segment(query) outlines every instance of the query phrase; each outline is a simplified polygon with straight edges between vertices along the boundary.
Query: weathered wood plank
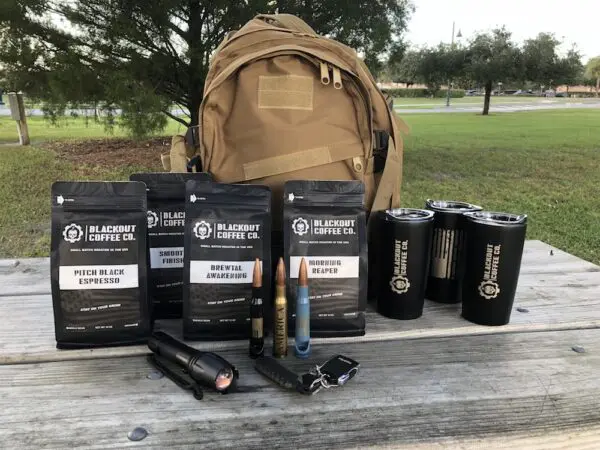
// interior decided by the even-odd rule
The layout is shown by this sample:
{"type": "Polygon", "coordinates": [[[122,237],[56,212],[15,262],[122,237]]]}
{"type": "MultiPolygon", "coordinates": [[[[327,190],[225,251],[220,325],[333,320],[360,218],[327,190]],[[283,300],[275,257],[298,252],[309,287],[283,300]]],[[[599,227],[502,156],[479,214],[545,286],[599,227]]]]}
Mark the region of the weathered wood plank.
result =
{"type": "MultiPolygon", "coordinates": [[[[538,282],[525,276],[519,286],[510,324],[502,327],[486,327],[470,323],[460,316],[460,305],[438,304],[427,300],[423,316],[417,320],[399,321],[388,319],[372,311],[368,312],[367,335],[359,338],[313,339],[313,344],[319,345],[325,342],[354,342],[481,334],[592,328],[600,327],[600,273],[584,272],[573,275],[558,274],[538,282]],[[529,312],[519,312],[516,308],[524,308],[529,312]]],[[[32,296],[4,297],[0,299],[0,317],[11,317],[10,325],[0,329],[0,364],[11,364],[23,362],[68,360],[145,354],[146,346],[135,346],[86,350],[76,350],[58,351],[55,347],[52,301],[49,295],[32,296]]],[[[193,343],[198,348],[211,350],[243,347],[248,344],[244,341],[193,343]]],[[[179,336],[181,321],[160,321],[157,327],[179,336]]]]}
{"type": "MultiPolygon", "coordinates": [[[[546,430],[542,433],[528,433],[522,436],[511,434],[510,440],[503,436],[475,439],[469,438],[457,440],[453,438],[441,439],[434,443],[428,443],[408,445],[394,445],[393,449],[414,450],[440,450],[445,449],[478,450],[486,449],[519,450],[598,450],[598,437],[600,433],[600,426],[587,426],[585,427],[574,427],[567,431],[556,432],[552,430],[546,430]]],[[[390,448],[377,446],[372,448],[390,448]]]]}
{"type": "Polygon", "coordinates": [[[0,291],[0,297],[5,296],[44,294],[51,294],[50,281],[50,265],[49,258],[27,258],[25,259],[16,259],[0,260],[0,285],[2,288],[0,291]]]}
{"type": "MultiPolygon", "coordinates": [[[[49,258],[31,258],[29,259],[16,259],[0,260],[0,278],[3,288],[0,292],[0,296],[7,296],[41,294],[50,294],[50,279],[49,258]]],[[[600,267],[557,249],[540,241],[530,240],[525,243],[521,273],[523,275],[546,275],[550,276],[557,273],[566,273],[573,274],[589,272],[600,272],[600,267]]]]}
{"type": "MultiPolygon", "coordinates": [[[[524,255],[523,268],[520,278],[511,323],[503,327],[485,327],[472,324],[460,318],[460,305],[445,305],[427,301],[422,318],[410,321],[396,321],[385,318],[371,311],[368,315],[367,335],[360,338],[336,338],[332,342],[353,342],[495,333],[593,328],[600,326],[600,268],[559,250],[554,249],[550,257],[550,246],[538,241],[528,241],[524,255]],[[578,269],[572,272],[553,269],[568,266],[571,270],[576,264],[578,269]],[[518,312],[515,308],[525,308],[529,312],[518,312]],[[549,259],[547,265],[543,266],[545,259],[549,259]],[[531,272],[532,267],[539,267],[531,272]]],[[[145,346],[139,346],[86,350],[57,351],[55,345],[51,295],[39,295],[0,296],[0,317],[11,317],[10,325],[0,329],[0,364],[10,364],[26,362],[81,359],[144,354],[146,350],[145,346]]],[[[27,260],[16,266],[12,265],[4,266],[6,270],[20,269],[19,278],[31,273],[39,275],[45,270],[43,259],[27,260]]],[[[247,344],[243,341],[231,342],[194,343],[198,348],[211,349],[240,348],[247,344]]],[[[180,336],[180,321],[159,323],[159,327],[180,336]]],[[[6,287],[5,279],[0,266],[0,284],[6,287]]],[[[314,344],[319,345],[328,340],[315,339],[314,344]]]]}
{"type": "MultiPolygon", "coordinates": [[[[151,369],[143,357],[6,366],[0,367],[0,438],[4,448],[22,445],[32,448],[122,448],[132,446],[151,448],[171,448],[189,445],[199,448],[349,448],[369,446],[402,445],[408,448],[434,448],[446,444],[466,442],[488,446],[490,442],[506,444],[510,448],[520,448],[514,443],[527,443],[529,448],[599,448],[600,408],[600,330],[507,334],[353,344],[335,344],[316,347],[312,361],[318,362],[337,352],[356,358],[362,365],[360,374],[344,388],[325,390],[310,398],[280,390],[255,372],[244,350],[226,350],[221,354],[239,367],[245,392],[223,396],[209,392],[200,403],[166,379],[152,380],[145,378],[151,369]],[[138,443],[128,442],[126,433],[138,425],[146,428],[150,436],[138,443]],[[574,345],[584,346],[586,353],[576,353],[570,349],[574,345]]],[[[288,358],[285,363],[297,370],[308,367],[310,363],[288,358]]]]}

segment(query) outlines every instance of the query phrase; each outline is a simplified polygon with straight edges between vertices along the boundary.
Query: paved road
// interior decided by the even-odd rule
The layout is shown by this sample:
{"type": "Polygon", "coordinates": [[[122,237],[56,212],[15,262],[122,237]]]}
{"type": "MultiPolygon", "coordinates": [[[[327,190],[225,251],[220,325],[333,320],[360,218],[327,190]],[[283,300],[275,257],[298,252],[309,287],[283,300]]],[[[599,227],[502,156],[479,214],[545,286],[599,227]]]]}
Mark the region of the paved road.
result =
{"type": "MultiPolygon", "coordinates": [[[[496,101],[492,99],[490,111],[495,113],[540,110],[565,109],[596,109],[600,108],[600,100],[594,99],[582,99],[579,101],[543,100],[533,100],[529,102],[520,103],[496,101]]],[[[395,111],[403,114],[436,113],[481,112],[483,104],[483,102],[472,101],[474,102],[451,104],[449,108],[442,104],[438,105],[429,103],[403,105],[398,101],[395,107],[395,111]]],[[[7,105],[0,105],[0,116],[10,116],[10,111],[7,105]]],[[[39,109],[31,109],[26,112],[31,116],[42,116],[43,112],[39,109]]],[[[183,111],[175,108],[172,112],[177,115],[183,115],[183,111]]],[[[86,112],[82,110],[76,110],[77,113],[82,115],[86,112]]],[[[71,112],[67,110],[67,115],[71,112]]]]}
{"type": "MultiPolygon", "coordinates": [[[[496,102],[492,99],[490,107],[490,111],[495,113],[540,110],[567,109],[596,109],[600,108],[600,100],[585,100],[574,102],[563,102],[546,100],[538,101],[533,101],[530,103],[510,103],[496,102]]],[[[481,112],[483,107],[482,102],[462,103],[451,104],[450,107],[424,104],[405,106],[404,108],[401,104],[394,107],[395,111],[399,113],[445,113],[468,112],[481,112]]]]}

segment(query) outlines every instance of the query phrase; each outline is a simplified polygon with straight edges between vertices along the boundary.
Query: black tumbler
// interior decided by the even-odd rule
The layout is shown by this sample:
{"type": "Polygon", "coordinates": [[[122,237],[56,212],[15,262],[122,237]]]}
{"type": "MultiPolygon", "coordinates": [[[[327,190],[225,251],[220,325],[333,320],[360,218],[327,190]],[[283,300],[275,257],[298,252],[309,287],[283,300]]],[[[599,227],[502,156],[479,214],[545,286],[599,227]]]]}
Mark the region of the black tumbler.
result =
{"type": "Polygon", "coordinates": [[[430,268],[426,296],[430,300],[443,303],[460,303],[460,295],[462,276],[464,264],[464,244],[465,240],[464,227],[465,218],[461,214],[472,211],[480,211],[482,207],[458,201],[427,200],[426,208],[435,212],[434,220],[430,268]]]}
{"type": "Polygon", "coordinates": [[[504,325],[509,322],[518,280],[526,232],[527,216],[503,213],[482,211],[464,214],[467,237],[465,274],[462,285],[462,314],[465,319],[478,324],[487,325],[504,325]]]}
{"type": "Polygon", "coordinates": [[[401,208],[384,211],[379,211],[377,218],[380,226],[379,247],[376,275],[374,279],[376,286],[377,312],[387,317],[406,320],[419,318],[423,312],[428,269],[430,257],[431,240],[434,212],[425,210],[401,208]]]}

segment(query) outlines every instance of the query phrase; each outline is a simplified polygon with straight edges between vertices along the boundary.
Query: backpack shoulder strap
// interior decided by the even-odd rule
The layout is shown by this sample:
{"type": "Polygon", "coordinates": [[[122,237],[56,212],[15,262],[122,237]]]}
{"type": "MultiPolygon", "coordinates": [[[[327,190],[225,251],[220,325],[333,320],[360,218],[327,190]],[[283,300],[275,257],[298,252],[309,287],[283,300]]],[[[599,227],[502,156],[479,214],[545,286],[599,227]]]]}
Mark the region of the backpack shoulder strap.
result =
{"type": "Polygon", "coordinates": [[[371,210],[374,211],[384,210],[390,208],[396,208],[400,206],[400,193],[402,174],[402,160],[395,146],[394,140],[390,135],[388,146],[386,161],[371,210]]]}
{"type": "MultiPolygon", "coordinates": [[[[403,151],[401,135],[398,129],[398,122],[395,120],[397,117],[394,112],[390,112],[391,118],[392,133],[390,134],[385,164],[375,197],[371,210],[376,211],[400,207],[400,192],[402,180],[403,160],[402,155],[403,151]]],[[[400,122],[405,125],[404,121],[400,122]]]]}
{"type": "Polygon", "coordinates": [[[174,172],[186,172],[188,161],[194,156],[195,152],[194,148],[186,144],[185,136],[181,135],[175,135],[172,139],[171,146],[169,154],[165,154],[161,155],[161,160],[165,171],[174,172]]]}

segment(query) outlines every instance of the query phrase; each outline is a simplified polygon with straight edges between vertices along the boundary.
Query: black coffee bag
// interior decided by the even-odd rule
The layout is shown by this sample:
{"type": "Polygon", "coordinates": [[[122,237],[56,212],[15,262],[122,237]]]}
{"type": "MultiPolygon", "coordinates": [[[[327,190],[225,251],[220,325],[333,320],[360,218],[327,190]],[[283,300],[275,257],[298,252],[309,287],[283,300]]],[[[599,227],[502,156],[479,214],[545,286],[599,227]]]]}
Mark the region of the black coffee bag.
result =
{"type": "Polygon", "coordinates": [[[165,319],[182,318],[183,278],[184,227],[185,217],[185,182],[191,179],[201,181],[209,181],[211,177],[208,173],[140,173],[131,175],[129,180],[145,182],[147,189],[148,210],[147,215],[149,264],[148,271],[148,296],[152,306],[152,319],[165,319]]]}
{"type": "MultiPolygon", "coordinates": [[[[270,299],[271,264],[270,259],[271,227],[271,192],[268,187],[253,185],[234,185],[186,181],[186,210],[184,264],[183,338],[207,340],[248,338],[250,328],[249,309],[253,269],[256,257],[261,260],[263,277],[263,299],[270,299]]],[[[265,307],[265,318],[269,309],[265,307]]]]}
{"type": "Polygon", "coordinates": [[[55,182],[52,187],[51,285],[54,310],[56,340],[58,348],[74,348],[144,343],[150,332],[150,317],[146,289],[146,211],[146,186],[139,182],[55,182]]]}
{"type": "Polygon", "coordinates": [[[288,285],[288,309],[290,317],[289,329],[294,330],[294,314],[299,263],[303,256],[308,264],[311,335],[319,337],[340,336],[360,336],[365,334],[365,310],[367,302],[367,265],[366,216],[364,206],[364,185],[358,181],[287,181],[284,187],[284,248],[288,285]]]}

